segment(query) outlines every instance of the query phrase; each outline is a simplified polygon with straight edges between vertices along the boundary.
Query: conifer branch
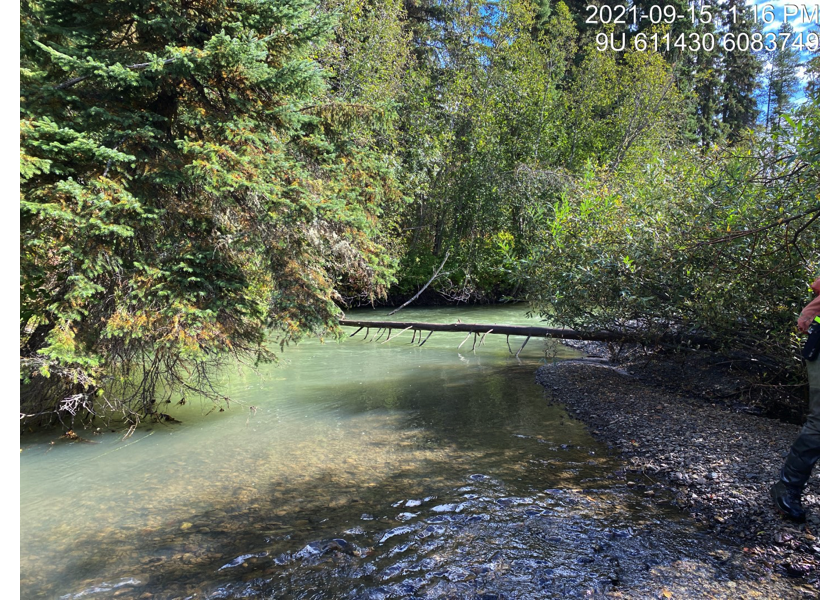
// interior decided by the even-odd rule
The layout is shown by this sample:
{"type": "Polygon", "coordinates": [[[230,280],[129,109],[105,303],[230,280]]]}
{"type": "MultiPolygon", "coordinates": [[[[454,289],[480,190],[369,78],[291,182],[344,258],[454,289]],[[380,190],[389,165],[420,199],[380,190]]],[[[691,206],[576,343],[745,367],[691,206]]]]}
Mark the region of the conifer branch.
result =
{"type": "MultiPolygon", "coordinates": [[[[93,76],[91,73],[90,75],[80,76],[66,81],[54,86],[54,89],[59,90],[71,87],[93,76]]],[[[147,68],[153,64],[153,62],[148,62],[144,63],[139,63],[126,66],[123,68],[135,70],[147,68]]],[[[171,58],[163,61],[163,65],[169,64],[175,62],[176,58],[171,58]]]]}

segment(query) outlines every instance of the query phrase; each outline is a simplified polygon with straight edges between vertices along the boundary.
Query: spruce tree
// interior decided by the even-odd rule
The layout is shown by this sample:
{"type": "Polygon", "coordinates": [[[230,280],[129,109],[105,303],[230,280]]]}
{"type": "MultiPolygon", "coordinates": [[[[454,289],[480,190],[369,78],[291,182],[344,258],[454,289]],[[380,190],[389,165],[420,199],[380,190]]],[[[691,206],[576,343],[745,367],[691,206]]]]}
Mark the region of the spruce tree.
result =
{"type": "MultiPolygon", "coordinates": [[[[695,121],[697,125],[697,135],[703,148],[708,148],[722,139],[720,116],[721,81],[719,76],[722,58],[719,45],[709,49],[701,48],[696,52],[689,55],[686,59],[690,73],[689,79],[693,82],[694,92],[696,97],[695,110],[695,121]]],[[[697,31],[700,36],[707,34],[718,35],[715,22],[697,24],[697,31]]],[[[715,19],[719,17],[717,9],[714,10],[715,19]]]]}
{"type": "Polygon", "coordinates": [[[373,124],[384,115],[378,107],[329,101],[317,55],[333,23],[311,0],[103,1],[39,0],[21,5],[21,340],[22,414],[92,414],[109,405],[133,422],[157,412],[156,403],[169,395],[203,394],[222,399],[212,388],[212,367],[228,357],[271,360],[270,340],[289,343],[311,332],[338,332],[337,285],[375,296],[391,280],[391,266],[381,247],[378,216],[384,203],[401,201],[387,161],[348,127],[361,118],[373,124]]]}
{"type": "Polygon", "coordinates": [[[818,50],[805,64],[805,86],[804,93],[809,102],[818,102],[820,89],[820,55],[818,50]]]}
{"type": "MultiPolygon", "coordinates": [[[[793,100],[799,91],[801,85],[798,76],[800,61],[798,54],[789,41],[783,48],[780,34],[776,50],[769,53],[769,68],[767,72],[767,88],[766,97],[765,128],[769,131],[781,127],[782,121],[782,115],[791,111],[793,107],[793,100]]],[[[793,35],[793,26],[789,23],[783,23],[778,33],[788,35],[793,35]]]]}
{"type": "MultiPolygon", "coordinates": [[[[759,113],[755,93],[758,87],[758,78],[761,71],[761,62],[758,54],[750,49],[736,43],[733,49],[724,53],[722,59],[722,71],[723,77],[721,87],[722,100],[721,109],[721,121],[726,127],[726,136],[729,141],[738,141],[745,131],[753,128],[759,113]]],[[[723,14],[727,32],[735,40],[743,39],[747,36],[751,37],[756,31],[751,19],[748,15],[744,0],[727,0],[723,14]],[[733,18],[733,10],[737,11],[738,19],[733,18]]]]}

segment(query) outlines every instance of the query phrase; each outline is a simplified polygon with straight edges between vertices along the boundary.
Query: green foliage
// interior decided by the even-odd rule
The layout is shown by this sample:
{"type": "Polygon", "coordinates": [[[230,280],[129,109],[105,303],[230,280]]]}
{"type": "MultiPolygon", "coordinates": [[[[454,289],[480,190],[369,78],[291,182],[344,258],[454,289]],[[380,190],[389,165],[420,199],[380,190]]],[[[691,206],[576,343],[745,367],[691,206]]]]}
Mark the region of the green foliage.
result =
{"type": "MultiPolygon", "coordinates": [[[[729,343],[754,347],[790,366],[791,318],[804,301],[803,284],[816,268],[819,167],[819,57],[808,62],[807,102],[791,116],[790,55],[771,55],[768,128],[755,134],[757,56],[749,52],[599,51],[594,36],[606,30],[633,35],[625,26],[585,23],[588,2],[543,0],[282,0],[210,0],[174,2],[38,0],[21,4],[21,365],[23,414],[124,411],[131,422],[156,412],[155,404],[167,394],[215,394],[210,372],[230,357],[270,361],[269,341],[285,345],[312,333],[338,334],[339,307],[372,302],[386,293],[413,294],[449,255],[435,289],[449,300],[485,300],[525,294],[556,322],[579,328],[637,329],[654,337],[666,331],[703,331],[729,343]]],[[[730,23],[727,10],[744,4],[741,0],[709,7],[710,23],[675,23],[669,33],[748,33],[749,23],[730,23]]],[[[665,26],[643,23],[643,32],[665,34],[665,26]]],[[[656,3],[633,2],[642,14],[656,3]]]]}
{"type": "Polygon", "coordinates": [[[61,409],[75,414],[97,412],[97,400],[124,412],[132,422],[153,411],[160,392],[214,394],[208,368],[226,356],[271,359],[266,343],[275,336],[282,346],[312,332],[339,333],[336,287],[376,297],[392,280],[394,260],[384,249],[380,219],[385,205],[402,202],[392,162],[369,136],[388,111],[368,103],[371,93],[353,94],[354,103],[330,92],[318,61],[335,18],[307,0],[179,3],[44,1],[22,5],[21,116],[21,303],[22,413],[33,414],[61,409]]]}
{"type": "MultiPolygon", "coordinates": [[[[721,111],[721,123],[727,128],[726,135],[728,140],[737,141],[749,130],[753,128],[759,113],[755,96],[758,86],[762,65],[759,55],[751,50],[736,46],[730,52],[724,52],[722,59],[721,111]]],[[[728,33],[733,36],[751,36],[757,32],[757,27],[749,17],[732,21],[733,9],[739,14],[747,14],[748,9],[744,0],[727,0],[725,13],[728,33]]]]}
{"type": "MultiPolygon", "coordinates": [[[[769,68],[766,75],[766,82],[767,88],[765,98],[766,103],[764,125],[768,131],[780,128],[783,122],[783,115],[789,113],[793,106],[794,99],[798,93],[800,86],[798,71],[800,67],[800,61],[797,51],[790,46],[786,46],[768,54],[769,68]]],[[[794,30],[790,23],[783,23],[779,31],[779,35],[792,35],[794,30]]]]}
{"type": "Polygon", "coordinates": [[[582,54],[574,41],[578,38],[570,11],[561,3],[554,5],[548,18],[544,6],[529,1],[511,0],[469,5],[470,9],[455,11],[452,27],[459,41],[433,69],[420,66],[408,77],[403,112],[402,159],[415,202],[405,217],[408,231],[405,284],[423,278],[415,267],[430,261],[415,259],[427,254],[439,261],[446,250],[452,251],[456,280],[440,279],[438,291],[458,286],[465,280],[485,282],[480,286],[463,288],[493,290],[496,296],[515,292],[516,283],[505,270],[495,248],[499,236],[510,238],[511,251],[520,257],[526,253],[531,234],[525,216],[531,204],[550,190],[541,174],[564,168],[574,173],[590,158],[617,168],[631,149],[652,139],[664,140],[674,138],[674,124],[683,120],[683,103],[670,65],[660,54],[631,52],[623,56],[586,47],[577,65],[574,59],[582,54]]]}
{"type": "Polygon", "coordinates": [[[689,149],[640,148],[616,173],[590,164],[580,177],[562,185],[562,200],[534,206],[531,212],[538,238],[529,256],[518,263],[527,280],[530,297],[555,324],[579,329],[629,331],[655,339],[663,333],[698,332],[717,338],[726,349],[746,348],[776,360],[776,376],[794,368],[791,359],[796,317],[808,299],[807,285],[817,274],[819,262],[819,106],[810,104],[789,119],[792,127],[774,139],[751,137],[738,147],[705,154],[689,149]],[[788,159],[778,162],[776,149],[782,148],[788,159]]]}

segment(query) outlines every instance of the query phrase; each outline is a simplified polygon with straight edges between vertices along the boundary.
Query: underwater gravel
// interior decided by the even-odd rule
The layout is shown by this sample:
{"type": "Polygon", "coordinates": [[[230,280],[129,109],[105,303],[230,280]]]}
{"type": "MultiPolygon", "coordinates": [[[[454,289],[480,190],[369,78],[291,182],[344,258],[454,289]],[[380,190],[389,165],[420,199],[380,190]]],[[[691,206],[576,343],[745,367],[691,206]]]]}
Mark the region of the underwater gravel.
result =
{"type": "MultiPolygon", "coordinates": [[[[807,523],[797,524],[784,518],[772,505],[768,489],[777,479],[785,457],[801,426],[737,410],[705,398],[709,377],[692,397],[684,379],[674,379],[671,387],[667,379],[680,371],[666,360],[651,361],[640,368],[638,363],[614,364],[594,358],[577,361],[563,361],[539,368],[535,380],[545,388],[552,402],[563,404],[570,414],[587,425],[593,436],[607,444],[622,458],[627,485],[663,493],[670,503],[689,513],[703,528],[742,549],[746,578],[774,573],[793,578],[818,592],[820,573],[820,475],[818,462],[802,498],[807,514],[807,523]]],[[[730,388],[736,385],[718,372],[713,375],[714,387],[730,388]]],[[[586,346],[591,355],[599,352],[586,346]]]]}

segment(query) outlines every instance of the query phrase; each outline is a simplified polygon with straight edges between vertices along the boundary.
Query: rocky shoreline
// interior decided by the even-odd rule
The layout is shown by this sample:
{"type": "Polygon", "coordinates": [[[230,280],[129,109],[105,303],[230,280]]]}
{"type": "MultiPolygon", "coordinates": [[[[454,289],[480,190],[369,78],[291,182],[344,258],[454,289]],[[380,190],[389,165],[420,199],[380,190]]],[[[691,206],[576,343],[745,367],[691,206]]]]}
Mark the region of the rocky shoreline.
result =
{"type": "Polygon", "coordinates": [[[607,362],[601,349],[588,346],[589,359],[555,362],[537,370],[536,381],[545,388],[552,402],[563,404],[571,415],[588,425],[593,435],[616,451],[625,464],[626,485],[644,487],[671,498],[670,502],[687,512],[711,533],[742,548],[747,570],[756,577],[772,573],[794,578],[818,596],[820,573],[820,476],[818,463],[802,498],[808,516],[805,524],[795,524],[780,515],[770,501],[768,489],[777,478],[786,453],[801,427],[748,412],[749,408],[733,403],[712,402],[706,392],[711,388],[738,388],[737,376],[708,371],[699,380],[694,372],[680,377],[681,370],[697,367],[676,364],[672,358],[628,360],[618,364],[607,362]]]}

